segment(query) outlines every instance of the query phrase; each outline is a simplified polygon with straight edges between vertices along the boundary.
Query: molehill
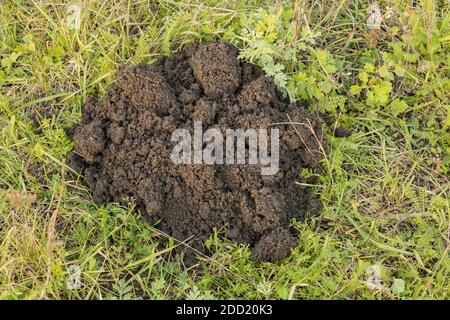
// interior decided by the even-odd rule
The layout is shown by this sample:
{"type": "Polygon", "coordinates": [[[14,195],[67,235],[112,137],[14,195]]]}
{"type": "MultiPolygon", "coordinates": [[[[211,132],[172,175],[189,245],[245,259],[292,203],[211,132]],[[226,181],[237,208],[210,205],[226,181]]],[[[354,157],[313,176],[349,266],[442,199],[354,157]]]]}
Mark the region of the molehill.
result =
{"type": "Polygon", "coordinates": [[[202,252],[202,242],[216,230],[226,238],[252,246],[252,256],[261,261],[273,261],[285,258],[296,243],[297,236],[289,227],[291,218],[300,220],[318,210],[318,201],[311,198],[306,189],[296,183],[303,168],[319,170],[325,143],[318,119],[309,115],[302,105],[289,103],[277,89],[272,81],[259,68],[238,59],[238,49],[226,42],[210,42],[192,45],[184,52],[171,57],[163,58],[154,64],[120,68],[115,82],[109,87],[101,100],[88,99],[84,108],[82,122],[70,129],[70,134],[74,142],[74,151],[68,155],[68,162],[77,170],[82,172],[96,203],[133,201],[139,210],[146,215],[150,223],[157,223],[159,229],[181,241],[189,239],[189,245],[202,252]],[[274,175],[261,175],[261,164],[175,164],[170,158],[176,142],[170,140],[175,129],[186,129],[193,135],[194,121],[202,121],[203,130],[216,128],[224,132],[228,129],[279,129],[279,171],[274,175]]]}

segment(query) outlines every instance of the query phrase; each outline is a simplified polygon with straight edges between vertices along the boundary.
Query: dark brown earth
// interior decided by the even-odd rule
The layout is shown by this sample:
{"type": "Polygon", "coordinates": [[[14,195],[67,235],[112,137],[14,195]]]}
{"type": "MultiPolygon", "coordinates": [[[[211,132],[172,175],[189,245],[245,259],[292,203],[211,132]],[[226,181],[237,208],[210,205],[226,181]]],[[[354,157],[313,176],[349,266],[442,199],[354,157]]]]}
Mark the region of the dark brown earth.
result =
{"type": "Polygon", "coordinates": [[[290,218],[302,219],[307,213],[314,213],[319,208],[318,201],[310,198],[306,190],[297,184],[302,167],[318,170],[322,154],[319,144],[325,144],[316,118],[309,117],[302,106],[288,103],[262,71],[253,65],[238,61],[238,50],[224,41],[191,46],[186,52],[161,60],[155,64],[120,68],[117,81],[109,87],[101,101],[90,100],[86,103],[82,123],[71,130],[75,147],[68,160],[77,170],[82,171],[95,201],[101,203],[133,199],[140,210],[146,214],[151,224],[160,221],[159,229],[179,240],[193,239],[188,244],[202,252],[202,241],[210,236],[216,227],[222,235],[232,240],[250,245],[255,258],[264,261],[272,261],[285,258],[296,243],[297,236],[289,229],[290,218]],[[176,143],[171,141],[172,132],[178,128],[186,128],[193,134],[193,121],[203,121],[203,132],[210,127],[224,129],[275,128],[280,129],[280,170],[274,176],[261,176],[260,165],[175,165],[169,157],[176,143]],[[312,130],[301,124],[310,124],[312,130]]]}

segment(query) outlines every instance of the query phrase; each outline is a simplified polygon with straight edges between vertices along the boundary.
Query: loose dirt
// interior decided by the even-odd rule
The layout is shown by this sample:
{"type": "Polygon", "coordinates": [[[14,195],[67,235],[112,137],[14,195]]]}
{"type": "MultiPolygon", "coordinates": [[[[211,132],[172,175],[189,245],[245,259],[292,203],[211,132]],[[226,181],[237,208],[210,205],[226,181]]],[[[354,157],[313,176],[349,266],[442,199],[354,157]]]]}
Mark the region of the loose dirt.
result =
{"type": "Polygon", "coordinates": [[[83,174],[96,203],[119,202],[133,199],[138,209],[146,214],[150,223],[159,223],[158,228],[178,240],[192,239],[189,245],[202,252],[202,242],[217,229],[221,235],[241,243],[249,244],[256,260],[273,261],[287,258],[298,237],[289,228],[290,218],[303,219],[305,215],[314,213],[319,207],[317,200],[311,199],[305,188],[295,183],[303,167],[318,170],[322,154],[321,147],[325,142],[317,119],[308,115],[301,105],[289,103],[276,88],[271,79],[255,66],[238,60],[238,49],[226,42],[211,42],[191,46],[185,52],[160,60],[155,64],[120,68],[116,81],[110,86],[101,101],[88,100],[85,106],[82,122],[71,130],[75,151],[68,156],[69,163],[83,174]],[[176,143],[171,141],[172,132],[183,127],[193,134],[194,121],[202,121],[203,128],[238,129],[278,128],[280,133],[280,169],[276,175],[261,176],[261,165],[239,165],[173,164],[170,155],[176,143]]]}

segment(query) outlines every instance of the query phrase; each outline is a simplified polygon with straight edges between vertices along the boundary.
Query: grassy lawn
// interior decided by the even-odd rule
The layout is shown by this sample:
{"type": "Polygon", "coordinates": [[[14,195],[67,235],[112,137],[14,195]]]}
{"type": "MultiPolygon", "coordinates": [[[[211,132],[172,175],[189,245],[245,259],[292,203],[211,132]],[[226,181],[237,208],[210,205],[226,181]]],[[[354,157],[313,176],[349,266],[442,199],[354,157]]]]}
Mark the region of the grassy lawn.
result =
{"type": "MultiPolygon", "coordinates": [[[[267,299],[449,299],[450,125],[450,2],[446,0],[388,0],[384,1],[312,0],[271,1],[243,0],[179,0],[78,0],[1,0],[0,9],[0,299],[172,299],[176,298],[267,299]],[[73,147],[64,130],[81,120],[81,109],[88,96],[101,97],[121,64],[152,63],[159,57],[183,50],[190,42],[226,39],[241,49],[241,58],[262,67],[293,101],[300,101],[322,114],[329,140],[323,174],[318,176],[317,184],[305,186],[320,197],[324,207],[319,215],[292,224],[299,232],[299,243],[288,258],[278,263],[252,263],[249,249],[214,235],[204,244],[214,255],[200,257],[198,265],[185,267],[179,257],[165,254],[177,246],[186,246],[148,225],[131,203],[126,207],[115,204],[95,206],[82,178],[65,164],[66,153],[73,147]],[[347,127],[354,133],[348,138],[332,137],[334,127],[347,127]],[[78,273],[82,280],[71,282],[78,273]]],[[[304,177],[312,172],[298,172],[304,177]]]]}

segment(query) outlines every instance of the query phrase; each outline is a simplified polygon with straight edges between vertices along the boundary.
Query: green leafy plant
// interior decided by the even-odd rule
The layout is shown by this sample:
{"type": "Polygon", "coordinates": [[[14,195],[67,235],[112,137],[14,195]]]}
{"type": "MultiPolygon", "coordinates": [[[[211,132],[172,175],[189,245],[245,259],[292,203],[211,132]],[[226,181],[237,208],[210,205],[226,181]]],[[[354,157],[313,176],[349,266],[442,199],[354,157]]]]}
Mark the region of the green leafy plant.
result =
{"type": "Polygon", "coordinates": [[[307,25],[297,26],[295,22],[299,13],[287,5],[280,8],[273,7],[270,11],[261,9],[248,15],[243,15],[240,21],[241,30],[238,34],[230,37],[231,41],[242,47],[240,58],[260,66],[268,75],[272,77],[276,85],[294,101],[301,99],[306,100],[316,100],[324,103],[336,90],[338,86],[333,76],[340,68],[341,64],[333,58],[327,50],[314,48],[317,39],[322,34],[318,31],[314,31],[307,25]]]}
{"type": "Polygon", "coordinates": [[[379,107],[386,106],[390,101],[390,95],[392,91],[392,85],[393,75],[384,64],[377,69],[372,63],[366,63],[361,71],[359,71],[358,76],[360,83],[357,85],[350,86],[350,93],[356,96],[364,95],[366,104],[371,107],[379,107]]]}

